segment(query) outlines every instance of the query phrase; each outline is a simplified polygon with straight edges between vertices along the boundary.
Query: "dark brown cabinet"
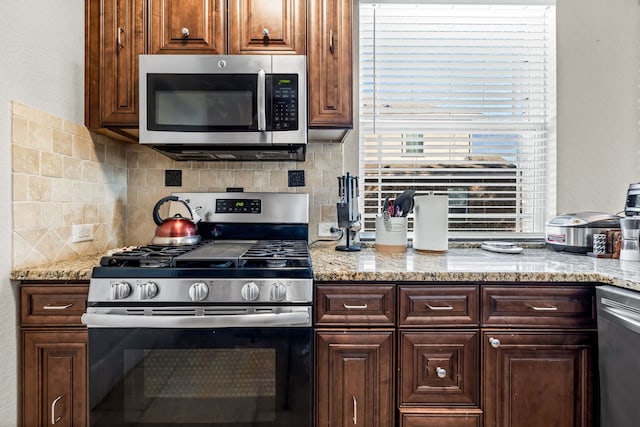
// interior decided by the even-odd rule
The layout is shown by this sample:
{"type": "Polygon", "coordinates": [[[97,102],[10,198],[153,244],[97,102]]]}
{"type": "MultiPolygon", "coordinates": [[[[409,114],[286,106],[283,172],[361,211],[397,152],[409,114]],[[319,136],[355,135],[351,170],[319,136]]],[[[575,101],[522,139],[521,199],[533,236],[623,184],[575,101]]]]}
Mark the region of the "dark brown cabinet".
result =
{"type": "Polygon", "coordinates": [[[593,286],[572,286],[562,284],[554,286],[484,286],[482,294],[483,301],[482,366],[484,389],[484,425],[492,427],[535,427],[539,426],[590,427],[594,425],[595,397],[594,372],[597,372],[596,358],[597,346],[595,291],[593,286]]]}
{"type": "Polygon", "coordinates": [[[595,284],[541,283],[404,283],[346,284],[328,282],[317,285],[315,297],[317,426],[354,426],[354,418],[362,420],[360,410],[362,402],[368,405],[363,414],[373,411],[363,425],[395,425],[406,427],[589,427],[596,425],[597,391],[596,372],[597,336],[595,302],[595,284]],[[384,400],[378,390],[391,390],[395,398],[384,400]],[[396,366],[395,375],[387,375],[388,366],[396,366]],[[386,408],[395,401],[391,416],[386,408]]]}
{"type": "Polygon", "coordinates": [[[485,426],[498,427],[534,427],[541,426],[584,427],[593,426],[593,378],[596,343],[596,333],[533,331],[483,332],[483,339],[485,397],[484,408],[485,426]]]}
{"type": "Polygon", "coordinates": [[[348,0],[310,0],[309,4],[308,21],[308,45],[307,52],[309,76],[309,128],[353,128],[353,61],[352,2],[348,0]]]}
{"type": "Polygon", "coordinates": [[[390,427],[394,425],[394,407],[393,392],[394,388],[393,371],[394,332],[389,330],[377,331],[320,331],[316,333],[316,427],[378,426],[383,427],[390,427]]]}
{"type": "Polygon", "coordinates": [[[138,127],[138,55],[144,53],[144,42],[145,2],[141,0],[86,0],[85,9],[85,37],[86,41],[85,54],[85,123],[91,129],[114,128],[106,133],[113,137],[123,138],[123,132],[117,129],[124,127],[138,127]]]}
{"type": "Polygon", "coordinates": [[[20,340],[21,344],[20,359],[20,422],[23,427],[50,426],[79,426],[83,427],[87,425],[87,361],[86,357],[87,331],[81,324],[80,317],[85,310],[88,288],[86,284],[33,284],[21,284],[20,291],[20,340]]]}
{"type": "Polygon", "coordinates": [[[149,13],[150,21],[148,36],[149,42],[149,54],[224,54],[226,50],[225,11],[226,11],[225,0],[151,0],[149,13]]]}
{"type": "Polygon", "coordinates": [[[315,292],[316,331],[315,335],[316,367],[315,383],[316,391],[316,404],[315,411],[316,427],[329,427],[366,426],[393,427],[395,418],[394,392],[395,388],[394,370],[395,366],[395,286],[390,284],[351,285],[345,284],[317,284],[315,292]]]}
{"type": "Polygon", "coordinates": [[[306,0],[229,0],[229,30],[228,53],[233,54],[295,54],[304,55],[306,51],[306,0]]]}

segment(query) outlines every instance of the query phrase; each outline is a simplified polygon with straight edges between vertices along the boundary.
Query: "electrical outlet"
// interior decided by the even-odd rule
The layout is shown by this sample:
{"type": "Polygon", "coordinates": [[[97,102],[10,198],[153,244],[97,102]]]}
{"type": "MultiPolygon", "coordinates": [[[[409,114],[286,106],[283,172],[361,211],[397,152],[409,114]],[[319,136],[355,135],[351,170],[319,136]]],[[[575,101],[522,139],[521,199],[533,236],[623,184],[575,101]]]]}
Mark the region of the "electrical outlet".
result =
{"type": "Polygon", "coordinates": [[[94,240],[94,232],[92,224],[77,224],[72,226],[72,242],[75,243],[85,241],[90,241],[94,240]]]}
{"type": "Polygon", "coordinates": [[[336,224],[330,223],[319,223],[318,226],[318,237],[338,237],[339,235],[339,230],[336,224]],[[332,227],[335,231],[336,232],[332,232],[332,227]]]}

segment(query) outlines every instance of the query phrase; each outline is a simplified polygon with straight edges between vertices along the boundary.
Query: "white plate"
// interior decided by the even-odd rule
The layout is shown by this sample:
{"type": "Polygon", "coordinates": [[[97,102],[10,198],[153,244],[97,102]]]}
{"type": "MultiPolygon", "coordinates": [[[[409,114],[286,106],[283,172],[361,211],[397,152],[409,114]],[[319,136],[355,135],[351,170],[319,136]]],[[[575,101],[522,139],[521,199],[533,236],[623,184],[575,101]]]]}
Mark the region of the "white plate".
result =
{"type": "Polygon", "coordinates": [[[518,246],[511,242],[490,241],[486,241],[481,243],[481,248],[488,251],[500,253],[517,254],[521,253],[524,249],[522,247],[518,246]]]}

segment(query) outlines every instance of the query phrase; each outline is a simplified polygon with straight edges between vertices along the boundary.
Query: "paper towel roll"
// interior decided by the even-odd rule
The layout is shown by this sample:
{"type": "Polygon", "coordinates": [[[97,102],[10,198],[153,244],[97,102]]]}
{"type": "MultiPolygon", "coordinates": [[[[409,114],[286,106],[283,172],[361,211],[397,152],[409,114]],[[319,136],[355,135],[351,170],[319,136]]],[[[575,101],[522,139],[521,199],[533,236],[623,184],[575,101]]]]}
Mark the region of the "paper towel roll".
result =
{"type": "Polygon", "coordinates": [[[442,252],[448,250],[448,196],[444,195],[426,195],[424,196],[416,196],[414,199],[415,203],[414,208],[414,223],[413,248],[419,251],[425,251],[442,252]]]}

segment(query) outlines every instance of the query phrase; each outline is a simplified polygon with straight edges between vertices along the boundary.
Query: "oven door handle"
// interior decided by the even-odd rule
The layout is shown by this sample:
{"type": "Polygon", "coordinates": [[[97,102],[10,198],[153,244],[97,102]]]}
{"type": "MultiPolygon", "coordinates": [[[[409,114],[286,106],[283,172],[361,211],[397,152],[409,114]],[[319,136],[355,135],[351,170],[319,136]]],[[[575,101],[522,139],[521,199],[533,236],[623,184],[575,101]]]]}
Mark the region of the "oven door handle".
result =
{"type": "Polygon", "coordinates": [[[82,314],[82,323],[89,327],[134,328],[205,328],[258,327],[311,327],[311,317],[309,309],[303,311],[284,313],[265,313],[240,315],[175,316],[126,315],[114,314],[86,313],[82,314]]]}

